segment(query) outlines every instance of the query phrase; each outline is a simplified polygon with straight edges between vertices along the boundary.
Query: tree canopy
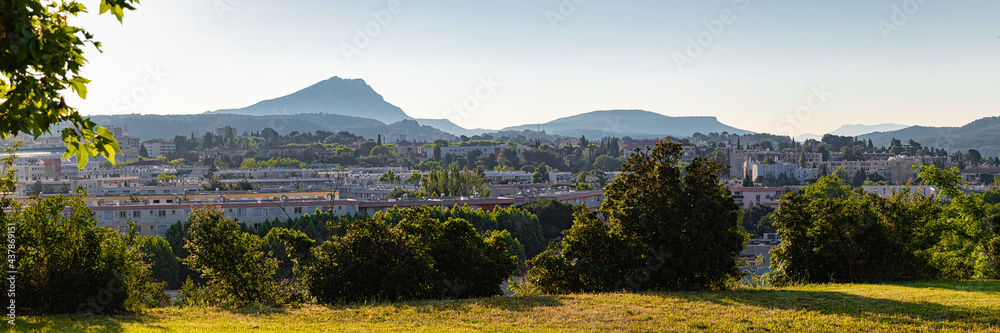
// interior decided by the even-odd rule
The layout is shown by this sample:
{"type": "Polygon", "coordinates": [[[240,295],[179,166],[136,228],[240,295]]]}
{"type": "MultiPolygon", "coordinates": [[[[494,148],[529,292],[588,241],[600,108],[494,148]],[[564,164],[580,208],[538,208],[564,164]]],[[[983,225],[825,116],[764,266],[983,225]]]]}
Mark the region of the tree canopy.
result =
{"type": "MultiPolygon", "coordinates": [[[[68,17],[88,12],[86,7],[76,1],[58,2],[31,0],[6,1],[0,11],[0,71],[0,137],[7,138],[23,133],[37,138],[44,134],[51,134],[55,126],[61,123],[67,123],[71,126],[60,131],[62,138],[67,147],[64,157],[76,156],[79,168],[85,166],[90,157],[100,154],[112,161],[121,151],[113,133],[81,115],[77,110],[66,103],[63,95],[66,90],[72,90],[81,98],[86,98],[89,80],[79,75],[86,61],[83,49],[88,43],[100,51],[101,43],[94,39],[94,35],[81,28],[68,24],[68,17]]],[[[138,0],[100,0],[100,13],[110,12],[121,22],[126,10],[134,10],[138,0]]]]}

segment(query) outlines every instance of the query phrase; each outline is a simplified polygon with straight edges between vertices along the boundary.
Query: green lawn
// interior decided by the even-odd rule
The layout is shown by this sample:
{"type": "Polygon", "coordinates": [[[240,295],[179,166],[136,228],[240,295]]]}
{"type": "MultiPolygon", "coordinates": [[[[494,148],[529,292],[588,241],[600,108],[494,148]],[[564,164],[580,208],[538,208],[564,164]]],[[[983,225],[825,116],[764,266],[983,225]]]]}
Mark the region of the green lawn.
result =
{"type": "Polygon", "coordinates": [[[16,330],[46,332],[87,331],[112,332],[118,331],[139,332],[184,331],[210,332],[345,331],[684,331],[792,332],[805,331],[847,332],[856,331],[947,331],[1000,332],[1000,282],[943,282],[935,281],[882,285],[812,285],[766,290],[746,290],[719,292],[624,293],[526,297],[513,297],[452,301],[435,301],[335,306],[312,306],[256,311],[230,311],[218,309],[155,309],[140,315],[111,317],[93,316],[52,316],[20,318],[16,330]]]}

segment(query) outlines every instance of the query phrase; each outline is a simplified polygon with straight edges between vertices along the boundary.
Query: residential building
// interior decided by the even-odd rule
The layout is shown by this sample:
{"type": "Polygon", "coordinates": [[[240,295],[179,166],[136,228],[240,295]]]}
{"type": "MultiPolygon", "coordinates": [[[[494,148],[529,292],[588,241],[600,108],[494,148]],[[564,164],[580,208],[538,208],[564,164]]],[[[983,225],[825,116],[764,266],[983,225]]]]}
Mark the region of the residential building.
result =
{"type": "Polygon", "coordinates": [[[154,139],[141,143],[146,149],[149,158],[155,158],[169,154],[174,153],[176,149],[174,142],[167,140],[158,139],[154,139]]]}

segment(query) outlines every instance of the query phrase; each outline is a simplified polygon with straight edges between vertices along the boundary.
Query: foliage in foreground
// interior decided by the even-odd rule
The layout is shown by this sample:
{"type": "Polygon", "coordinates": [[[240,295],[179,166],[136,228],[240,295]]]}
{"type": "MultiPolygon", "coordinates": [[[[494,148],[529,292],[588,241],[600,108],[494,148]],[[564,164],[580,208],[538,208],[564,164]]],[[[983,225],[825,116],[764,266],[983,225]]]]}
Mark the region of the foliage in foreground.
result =
{"type": "Polygon", "coordinates": [[[861,189],[853,189],[835,176],[824,177],[800,193],[790,193],[783,197],[779,210],[772,215],[782,240],[781,245],[773,250],[772,266],[775,270],[775,281],[781,283],[808,282],[872,282],[923,279],[974,279],[995,278],[999,277],[1000,245],[1000,217],[997,205],[986,202],[983,194],[968,194],[963,192],[957,170],[943,170],[930,166],[921,168],[920,175],[925,184],[936,185],[939,197],[934,199],[904,190],[887,197],[864,193],[861,189]]]}
{"type": "Polygon", "coordinates": [[[9,222],[15,224],[16,254],[17,288],[16,301],[19,310],[42,313],[113,313],[121,311],[133,311],[158,305],[163,298],[163,293],[159,290],[162,285],[154,282],[137,244],[140,237],[133,231],[120,234],[110,229],[97,225],[93,213],[80,198],[66,198],[58,195],[44,198],[32,197],[35,202],[28,206],[14,206],[3,218],[5,225],[9,222]]]}
{"type": "Polygon", "coordinates": [[[207,206],[191,213],[190,218],[191,224],[188,230],[189,235],[185,247],[190,254],[183,260],[186,265],[199,272],[207,279],[209,288],[219,297],[218,302],[222,304],[239,306],[251,303],[274,304],[277,300],[278,287],[274,279],[277,268],[277,261],[270,258],[261,250],[264,244],[260,237],[242,231],[240,225],[226,217],[221,209],[207,206]]]}
{"type": "MultiPolygon", "coordinates": [[[[62,2],[29,0],[7,0],[0,7],[0,69],[0,138],[8,138],[23,133],[36,138],[55,129],[57,124],[68,124],[72,126],[61,130],[62,138],[67,147],[64,158],[76,155],[79,168],[86,165],[89,157],[101,154],[113,162],[116,154],[122,153],[112,132],[81,116],[77,110],[67,105],[63,93],[72,90],[82,99],[86,98],[89,80],[80,76],[80,71],[86,62],[83,49],[88,43],[100,50],[100,44],[91,33],[70,24],[73,20],[68,18],[87,11],[85,6],[75,1],[62,2]]],[[[100,13],[110,12],[121,22],[125,10],[134,10],[139,0],[100,0],[100,13]]]]}
{"type": "Polygon", "coordinates": [[[300,232],[278,228],[271,231],[285,241],[290,256],[294,258],[296,274],[320,303],[336,303],[362,301],[440,298],[463,298],[502,295],[499,284],[508,279],[517,267],[516,258],[508,253],[505,239],[510,235],[504,231],[494,232],[484,239],[466,220],[454,218],[443,221],[430,217],[430,209],[416,208],[403,211],[403,219],[395,224],[376,218],[349,221],[335,227],[343,230],[343,236],[337,236],[317,247],[310,247],[313,241],[300,232]]]}
{"type": "Polygon", "coordinates": [[[658,141],[656,146],[633,154],[622,168],[623,174],[608,186],[600,211],[606,216],[605,222],[592,212],[578,211],[573,226],[562,241],[551,243],[547,250],[532,260],[527,281],[547,293],[592,292],[619,290],[668,289],[673,290],[720,289],[741,275],[736,267],[737,256],[746,244],[747,235],[740,231],[738,209],[729,192],[720,182],[720,176],[727,171],[712,160],[696,159],[683,170],[680,166],[681,149],[679,144],[658,141]]]}

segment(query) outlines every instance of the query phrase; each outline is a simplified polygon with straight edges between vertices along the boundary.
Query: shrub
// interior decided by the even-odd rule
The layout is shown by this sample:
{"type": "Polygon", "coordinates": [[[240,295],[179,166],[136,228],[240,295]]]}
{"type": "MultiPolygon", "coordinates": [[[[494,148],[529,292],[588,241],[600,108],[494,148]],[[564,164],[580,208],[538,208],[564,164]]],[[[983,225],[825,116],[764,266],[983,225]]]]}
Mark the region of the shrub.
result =
{"type": "Polygon", "coordinates": [[[6,213],[2,214],[5,225],[14,225],[17,243],[16,258],[18,276],[17,305],[28,313],[113,313],[121,311],[134,311],[158,305],[164,296],[160,290],[161,284],[154,283],[149,270],[144,264],[138,247],[139,237],[133,230],[121,234],[97,225],[93,213],[80,198],[66,198],[58,195],[44,198],[32,197],[33,203],[25,207],[15,204],[6,213]]]}
{"type": "Polygon", "coordinates": [[[495,232],[485,239],[465,220],[453,218],[443,221],[430,216],[435,210],[428,208],[418,208],[401,212],[402,219],[396,224],[383,220],[381,216],[373,218],[345,220],[334,227],[343,231],[343,236],[335,236],[318,247],[310,248],[311,240],[302,233],[284,229],[274,229],[275,235],[285,241],[289,255],[296,264],[295,272],[319,302],[332,304],[359,301],[481,297],[501,294],[499,284],[508,278],[517,267],[516,259],[507,252],[509,233],[495,232]]]}
{"type": "Polygon", "coordinates": [[[849,185],[834,176],[826,176],[807,188],[802,194],[791,193],[784,196],[779,208],[772,216],[782,242],[773,252],[772,266],[775,270],[775,278],[778,283],[801,282],[874,282],[907,280],[938,277],[938,273],[931,262],[931,250],[936,244],[933,226],[942,211],[932,200],[903,191],[887,198],[865,193],[859,189],[852,191],[849,185]]]}
{"type": "Polygon", "coordinates": [[[208,278],[208,284],[220,298],[217,302],[224,305],[241,306],[251,303],[274,304],[277,299],[277,286],[274,280],[277,264],[275,260],[266,256],[261,249],[264,243],[258,236],[242,231],[240,225],[225,217],[221,209],[210,207],[205,207],[193,211],[190,217],[191,223],[185,248],[190,252],[189,256],[184,259],[184,263],[208,278]]]}
{"type": "Polygon", "coordinates": [[[144,255],[144,260],[151,270],[153,279],[158,282],[166,283],[170,283],[178,279],[179,263],[169,244],[165,239],[158,236],[144,236],[139,242],[139,249],[144,255]]]}
{"type": "Polygon", "coordinates": [[[608,186],[600,211],[606,216],[606,228],[595,215],[577,213],[574,223],[582,225],[570,229],[563,241],[550,245],[547,251],[533,261],[528,280],[539,284],[539,288],[553,292],[564,292],[654,289],[720,289],[741,275],[735,266],[738,255],[746,243],[747,235],[740,231],[738,209],[729,192],[721,183],[720,176],[728,171],[713,161],[698,158],[684,168],[680,162],[681,146],[660,140],[655,146],[633,154],[621,168],[623,173],[608,186]]]}

